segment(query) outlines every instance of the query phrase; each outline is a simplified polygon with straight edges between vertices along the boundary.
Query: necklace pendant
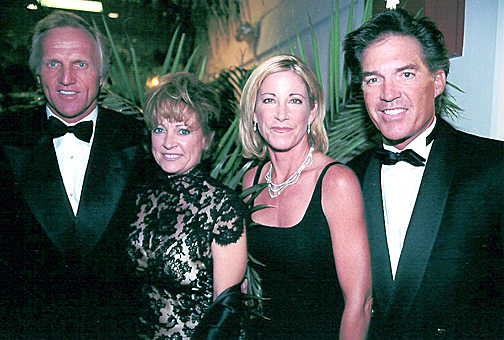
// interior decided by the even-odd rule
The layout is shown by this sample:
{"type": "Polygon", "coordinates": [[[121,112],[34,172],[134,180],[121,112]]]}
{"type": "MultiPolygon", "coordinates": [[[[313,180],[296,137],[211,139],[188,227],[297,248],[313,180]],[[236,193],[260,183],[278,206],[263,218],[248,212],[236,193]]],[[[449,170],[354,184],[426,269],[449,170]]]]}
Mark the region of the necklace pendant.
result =
{"type": "Polygon", "coordinates": [[[268,191],[271,198],[276,198],[280,193],[279,191],[278,193],[273,191],[269,185],[268,186],[268,191]]]}
{"type": "Polygon", "coordinates": [[[275,198],[279,196],[284,189],[289,186],[296,184],[300,176],[302,171],[313,163],[312,153],[315,148],[311,147],[305,159],[301,165],[287,180],[280,184],[272,183],[271,178],[271,174],[273,167],[272,162],[268,171],[265,175],[265,179],[268,185],[268,192],[271,198],[275,198]]]}

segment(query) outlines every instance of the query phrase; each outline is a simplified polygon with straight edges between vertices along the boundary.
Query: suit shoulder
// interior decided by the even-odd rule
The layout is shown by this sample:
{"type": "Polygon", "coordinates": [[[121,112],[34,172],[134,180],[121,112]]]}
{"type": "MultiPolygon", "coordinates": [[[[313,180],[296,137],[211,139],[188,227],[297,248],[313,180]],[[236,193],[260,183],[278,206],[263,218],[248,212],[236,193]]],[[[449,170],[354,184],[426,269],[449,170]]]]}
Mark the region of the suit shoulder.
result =
{"type": "Polygon", "coordinates": [[[146,135],[145,132],[145,125],[142,119],[135,116],[122,114],[122,113],[106,109],[100,107],[97,125],[97,133],[106,134],[110,138],[114,138],[118,144],[129,144],[136,145],[143,141],[146,135]]]}
{"type": "Polygon", "coordinates": [[[132,130],[140,130],[144,128],[144,123],[141,117],[133,115],[127,115],[120,112],[115,111],[107,109],[100,107],[99,109],[99,113],[102,117],[103,121],[107,123],[107,124],[112,123],[116,124],[121,127],[132,130]]]}
{"type": "Polygon", "coordinates": [[[474,159],[490,157],[496,160],[504,160],[504,142],[490,138],[482,137],[460,131],[457,131],[458,139],[457,137],[458,143],[457,144],[460,148],[463,153],[468,155],[474,159]]]}
{"type": "Polygon", "coordinates": [[[495,147],[496,148],[503,148],[504,146],[504,142],[499,140],[489,138],[485,137],[482,137],[467,133],[459,131],[462,134],[463,138],[467,139],[469,143],[483,147],[491,148],[495,147]]]}
{"type": "Polygon", "coordinates": [[[42,131],[42,126],[45,115],[44,107],[34,107],[33,109],[22,111],[11,112],[1,115],[0,116],[0,143],[3,145],[7,145],[19,147],[28,146],[38,139],[42,131]]]}
{"type": "Polygon", "coordinates": [[[354,158],[345,164],[351,169],[352,169],[359,179],[361,182],[363,178],[368,165],[373,155],[375,148],[372,148],[362,153],[354,158]]]}
{"type": "Polygon", "coordinates": [[[490,149],[490,151],[495,150],[504,149],[504,142],[494,139],[479,136],[459,130],[450,125],[449,123],[442,119],[441,118],[439,123],[440,127],[439,132],[441,139],[448,138],[448,139],[455,138],[457,144],[457,148],[464,149],[490,149]]]}

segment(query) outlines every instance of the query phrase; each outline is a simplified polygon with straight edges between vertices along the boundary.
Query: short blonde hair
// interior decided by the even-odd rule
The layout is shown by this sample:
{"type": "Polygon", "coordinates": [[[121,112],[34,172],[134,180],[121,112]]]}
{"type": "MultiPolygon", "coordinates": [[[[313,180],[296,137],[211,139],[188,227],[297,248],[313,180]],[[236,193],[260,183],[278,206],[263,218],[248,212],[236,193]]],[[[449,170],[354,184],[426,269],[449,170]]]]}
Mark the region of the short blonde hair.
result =
{"type": "Polygon", "coordinates": [[[240,104],[239,137],[243,150],[242,153],[245,158],[249,158],[256,157],[261,159],[265,157],[267,150],[267,146],[260,134],[253,131],[253,116],[255,112],[257,96],[261,85],[265,78],[272,74],[289,70],[294,72],[303,79],[307,89],[309,100],[310,108],[313,108],[316,102],[318,104],[316,116],[311,126],[311,132],[308,136],[308,141],[309,145],[314,147],[316,151],[326,153],[328,148],[328,139],[324,124],[325,114],[326,110],[324,97],[322,88],[317,78],[307,65],[296,57],[288,55],[280,55],[269,58],[258,66],[252,73],[247,81],[242,93],[240,104]]]}
{"type": "Polygon", "coordinates": [[[43,45],[44,40],[47,34],[51,29],[63,27],[70,27],[79,29],[90,34],[96,43],[100,61],[100,76],[105,79],[108,77],[110,65],[110,45],[107,39],[101,33],[88,23],[81,17],[73,13],[64,11],[57,10],[38,22],[35,27],[32,42],[29,60],[29,66],[32,72],[36,75],[40,75],[40,71],[44,54],[43,45]]]}

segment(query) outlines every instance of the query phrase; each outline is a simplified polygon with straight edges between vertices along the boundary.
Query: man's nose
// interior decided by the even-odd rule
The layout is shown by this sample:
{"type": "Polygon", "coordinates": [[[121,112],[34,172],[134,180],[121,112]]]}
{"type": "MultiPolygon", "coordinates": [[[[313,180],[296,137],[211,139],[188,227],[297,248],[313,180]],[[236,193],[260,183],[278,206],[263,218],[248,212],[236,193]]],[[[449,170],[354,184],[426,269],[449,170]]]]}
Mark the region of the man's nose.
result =
{"type": "Polygon", "coordinates": [[[381,100],[389,102],[394,100],[400,97],[401,95],[399,88],[396,83],[395,80],[391,79],[385,79],[382,86],[381,99],[381,100]]]}
{"type": "Polygon", "coordinates": [[[60,79],[60,83],[63,85],[70,85],[74,83],[75,83],[75,77],[73,68],[70,66],[64,66],[61,71],[60,79]]]}

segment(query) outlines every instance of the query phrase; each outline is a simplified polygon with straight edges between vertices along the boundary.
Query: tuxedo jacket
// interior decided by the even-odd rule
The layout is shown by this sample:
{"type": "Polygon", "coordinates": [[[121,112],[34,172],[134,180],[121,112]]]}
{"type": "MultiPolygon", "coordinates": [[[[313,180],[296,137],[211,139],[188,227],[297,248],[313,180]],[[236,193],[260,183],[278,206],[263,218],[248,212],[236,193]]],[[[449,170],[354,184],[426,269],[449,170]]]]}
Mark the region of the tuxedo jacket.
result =
{"type": "Polygon", "coordinates": [[[504,143],[497,141],[478,137],[455,130],[441,119],[437,119],[436,133],[420,186],[406,235],[396,274],[395,281],[392,277],[385,230],[381,184],[381,165],[370,150],[348,163],[361,181],[366,213],[373,279],[374,305],[370,333],[371,339],[504,339],[504,177],[504,143]]]}
{"type": "Polygon", "coordinates": [[[135,186],[142,178],[144,124],[137,119],[104,109],[99,107],[94,138],[86,171],[78,212],[74,215],[65,190],[51,138],[45,132],[46,114],[43,106],[34,112],[4,116],[0,125],[2,146],[1,175],[3,197],[0,203],[0,254],[2,271],[0,337],[46,339],[129,338],[130,319],[134,314],[134,275],[126,254],[126,243],[130,224],[134,220],[135,186]]]}

